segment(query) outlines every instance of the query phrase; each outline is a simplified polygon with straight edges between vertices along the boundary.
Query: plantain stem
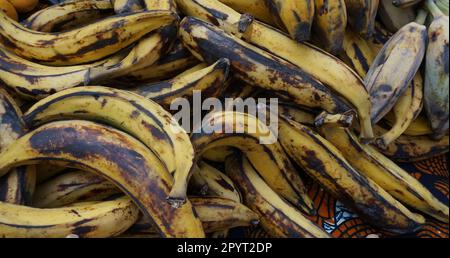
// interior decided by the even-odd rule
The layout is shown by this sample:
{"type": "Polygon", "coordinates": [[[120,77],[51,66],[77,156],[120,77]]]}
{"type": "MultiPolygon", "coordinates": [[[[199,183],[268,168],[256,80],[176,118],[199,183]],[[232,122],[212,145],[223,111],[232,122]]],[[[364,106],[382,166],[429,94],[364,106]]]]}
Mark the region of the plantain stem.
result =
{"type": "Polygon", "coordinates": [[[424,24],[428,16],[428,12],[425,10],[421,8],[422,9],[419,9],[415,22],[422,25],[424,24]]]}
{"type": "Polygon", "coordinates": [[[445,15],[443,13],[438,7],[434,1],[435,0],[427,0],[425,4],[427,8],[434,18],[445,15]]]}

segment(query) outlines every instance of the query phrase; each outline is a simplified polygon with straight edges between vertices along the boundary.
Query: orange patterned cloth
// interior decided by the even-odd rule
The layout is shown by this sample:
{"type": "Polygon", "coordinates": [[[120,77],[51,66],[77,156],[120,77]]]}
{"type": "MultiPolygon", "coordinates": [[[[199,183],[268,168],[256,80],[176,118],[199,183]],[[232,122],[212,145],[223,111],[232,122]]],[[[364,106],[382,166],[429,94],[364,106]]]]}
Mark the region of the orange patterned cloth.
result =
{"type": "MultiPolygon", "coordinates": [[[[317,215],[310,218],[326,230],[332,236],[338,238],[364,238],[374,233],[380,237],[408,237],[431,238],[449,238],[449,225],[427,217],[428,222],[419,231],[405,235],[396,235],[376,229],[364,221],[344,205],[331,196],[320,187],[317,183],[311,182],[307,182],[309,190],[309,194],[313,201],[317,210],[317,215]]],[[[449,203],[449,184],[448,161],[447,154],[427,160],[414,163],[399,163],[400,166],[410,173],[429,189],[436,197],[445,203],[449,203]]],[[[247,230],[247,237],[265,238],[269,236],[260,228],[256,228],[247,230]]]]}

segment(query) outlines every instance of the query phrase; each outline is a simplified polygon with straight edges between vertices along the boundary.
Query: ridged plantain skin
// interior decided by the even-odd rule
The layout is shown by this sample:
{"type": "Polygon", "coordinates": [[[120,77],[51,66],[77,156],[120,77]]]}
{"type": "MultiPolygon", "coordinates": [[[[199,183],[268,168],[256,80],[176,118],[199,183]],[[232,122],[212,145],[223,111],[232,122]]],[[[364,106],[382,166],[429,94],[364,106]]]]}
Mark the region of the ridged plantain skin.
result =
{"type": "Polygon", "coordinates": [[[43,160],[52,160],[68,162],[68,167],[84,170],[102,175],[126,193],[138,206],[145,216],[152,219],[162,237],[204,237],[204,233],[200,222],[193,212],[191,204],[187,202],[181,207],[176,209],[166,202],[166,198],[170,191],[173,184],[173,178],[164,165],[144,144],[129,135],[110,127],[82,120],[68,120],[64,121],[49,123],[32,131],[18,139],[0,155],[0,176],[5,174],[10,168],[30,164],[36,164],[43,160]]]}
{"type": "Polygon", "coordinates": [[[333,113],[337,113],[344,112],[350,109],[348,105],[322,84],[314,78],[308,74],[287,62],[265,51],[250,45],[239,39],[207,23],[192,17],[187,17],[181,22],[180,29],[180,35],[186,47],[191,50],[194,56],[208,63],[212,63],[221,57],[228,58],[235,73],[235,76],[252,85],[272,90],[278,94],[289,97],[296,103],[310,107],[321,108],[333,113]]]}
{"type": "Polygon", "coordinates": [[[225,163],[225,168],[226,172],[237,185],[244,198],[244,202],[248,207],[256,212],[260,217],[260,225],[273,237],[287,237],[294,238],[298,237],[313,238],[329,238],[330,236],[321,228],[308,219],[308,218],[288,203],[269,187],[259,175],[246,157],[241,154],[238,156],[229,156],[225,163]]]}
{"type": "Polygon", "coordinates": [[[46,32],[60,32],[86,25],[96,20],[99,20],[108,16],[113,15],[114,11],[110,0],[80,0],[78,1],[67,1],[54,5],[52,5],[36,12],[22,22],[23,26],[31,30],[46,32]]]}
{"type": "Polygon", "coordinates": [[[171,200],[177,205],[182,204],[186,197],[187,178],[189,178],[194,160],[194,150],[188,135],[173,117],[158,104],[141,96],[131,92],[98,86],[80,87],[64,91],[53,95],[35,104],[24,116],[26,124],[32,127],[51,121],[67,119],[83,119],[101,121],[129,133],[140,140],[158,156],[167,168],[175,177],[174,194],[177,193],[179,199],[171,200]]]}
{"type": "MultiPolygon", "coordinates": [[[[6,176],[0,178],[0,201],[22,205],[27,205],[31,204],[33,192],[34,192],[36,181],[36,172],[34,166],[25,166],[12,169],[6,176]]],[[[22,118],[22,113],[12,97],[4,90],[0,87],[0,153],[27,131],[25,124],[22,118]]]]}
{"type": "Polygon", "coordinates": [[[426,213],[444,222],[448,222],[449,212],[448,205],[444,204],[434,197],[432,193],[417,180],[408,173],[375,149],[369,145],[364,145],[359,142],[357,138],[349,129],[341,128],[335,124],[325,124],[320,129],[320,133],[338,149],[350,164],[363,175],[371,179],[399,201],[412,208],[426,213]]]}
{"type": "MultiPolygon", "coordinates": [[[[217,147],[234,147],[243,151],[267,183],[270,186],[279,194],[295,205],[299,207],[308,213],[312,211],[312,203],[310,199],[307,195],[302,181],[297,172],[286,155],[281,146],[276,140],[268,127],[257,118],[247,114],[230,111],[212,113],[204,120],[203,124],[212,124],[218,128],[226,128],[232,130],[232,134],[224,132],[218,133],[201,131],[201,132],[191,134],[191,140],[196,152],[196,156],[200,156],[209,149],[217,147]],[[273,144],[260,144],[260,141],[263,137],[272,139],[273,144]]],[[[199,131],[195,127],[194,132],[199,131]]]]}
{"type": "Polygon", "coordinates": [[[92,23],[83,27],[65,32],[57,33],[38,32],[30,30],[12,20],[3,13],[0,13],[0,44],[6,48],[20,56],[30,60],[35,60],[46,64],[59,65],[72,65],[85,63],[95,61],[115,53],[135,42],[148,33],[167,25],[177,22],[178,16],[174,13],[170,11],[160,10],[134,13],[112,16],[97,22],[92,23]]]}
{"type": "MultiPolygon", "coordinates": [[[[246,227],[255,225],[259,223],[259,216],[247,207],[239,202],[224,198],[215,196],[205,196],[201,197],[189,197],[194,209],[202,223],[204,229],[206,233],[214,233],[212,232],[222,231],[237,227],[246,227]]],[[[156,231],[153,225],[146,218],[142,217],[127,231],[130,233],[155,233],[156,231]]]]}
{"type": "Polygon", "coordinates": [[[322,185],[328,192],[353,209],[370,223],[380,228],[393,232],[403,233],[408,232],[413,232],[425,223],[425,219],[420,215],[411,212],[377,184],[353,168],[335,146],[307,127],[295,122],[283,119],[279,120],[279,138],[282,145],[291,158],[308,173],[311,177],[322,185]]]}
{"type": "MultiPolygon", "coordinates": [[[[413,136],[403,135],[399,137],[389,145],[385,147],[384,146],[380,147],[376,145],[376,141],[374,144],[378,149],[382,153],[392,160],[400,162],[415,162],[428,159],[434,157],[444,154],[449,152],[449,136],[447,135],[438,140],[433,140],[428,136],[413,136]]],[[[387,130],[377,125],[374,129],[375,134],[381,135],[387,132],[387,130]]]]}
{"type": "Polygon", "coordinates": [[[33,196],[33,207],[40,208],[52,208],[63,207],[74,203],[91,201],[100,201],[115,194],[120,193],[120,190],[112,183],[97,175],[81,171],[71,171],[55,177],[39,185],[33,196]]]}
{"type": "Polygon", "coordinates": [[[223,90],[225,81],[228,77],[230,67],[230,63],[228,59],[222,58],[212,65],[205,68],[205,67],[197,71],[177,76],[171,80],[162,82],[140,85],[130,90],[136,93],[154,101],[167,108],[178,98],[184,98],[191,99],[194,91],[202,91],[202,98],[214,97],[218,97],[223,90]]]}
{"type": "Polygon", "coordinates": [[[426,27],[417,23],[412,22],[401,29],[388,41],[378,54],[371,66],[365,78],[366,87],[370,93],[372,105],[371,117],[373,123],[377,123],[389,112],[406,90],[412,81],[415,75],[419,69],[425,53],[426,39],[426,27]]]}
{"type": "Polygon", "coordinates": [[[347,24],[347,12],[344,0],[337,0],[333,1],[323,0],[314,0],[315,8],[315,13],[313,27],[313,33],[317,35],[321,45],[323,46],[326,51],[334,55],[339,54],[343,49],[343,45],[347,24]]]}
{"type": "Polygon", "coordinates": [[[130,198],[123,197],[111,201],[88,203],[78,203],[74,206],[49,209],[44,209],[22,206],[0,202],[0,237],[15,238],[63,238],[71,234],[75,234],[80,237],[85,238],[91,238],[110,237],[119,235],[133,225],[138,218],[139,210],[130,198]]]}
{"type": "Polygon", "coordinates": [[[370,109],[371,107],[369,95],[361,78],[350,68],[337,58],[314,46],[306,43],[299,43],[294,41],[284,34],[273,28],[262,23],[255,21],[249,25],[241,22],[241,15],[229,7],[214,0],[185,0],[178,1],[178,5],[182,12],[187,14],[218,25],[223,29],[233,33],[259,48],[264,49],[292,63],[308,74],[316,78],[342,96],[357,110],[360,121],[361,131],[361,137],[365,139],[369,139],[373,138],[372,125],[370,119],[370,109]],[[245,33],[236,33],[236,28],[240,25],[247,28],[245,33]]]}
{"type": "Polygon", "coordinates": [[[199,63],[198,59],[193,56],[188,49],[184,47],[182,43],[177,39],[173,47],[169,52],[156,62],[152,65],[145,67],[141,68],[131,72],[125,76],[121,78],[127,82],[130,81],[144,81],[157,82],[162,80],[166,80],[170,79],[180,73],[194,66],[199,63]]]}
{"type": "Polygon", "coordinates": [[[426,54],[425,69],[425,98],[424,102],[425,110],[433,131],[433,137],[437,139],[441,138],[446,134],[448,134],[449,126],[449,20],[448,16],[441,15],[435,17],[428,30],[428,42],[429,42],[426,54]]]}
{"type": "Polygon", "coordinates": [[[349,24],[353,30],[368,38],[373,34],[374,29],[375,25],[375,21],[379,5],[380,0],[345,0],[346,8],[347,6],[348,20],[349,24]]]}
{"type": "Polygon", "coordinates": [[[306,41],[310,39],[312,24],[313,24],[314,16],[315,11],[314,0],[304,0],[300,1],[296,0],[264,0],[276,24],[281,28],[286,30],[294,40],[301,42],[302,41],[306,41]]]}

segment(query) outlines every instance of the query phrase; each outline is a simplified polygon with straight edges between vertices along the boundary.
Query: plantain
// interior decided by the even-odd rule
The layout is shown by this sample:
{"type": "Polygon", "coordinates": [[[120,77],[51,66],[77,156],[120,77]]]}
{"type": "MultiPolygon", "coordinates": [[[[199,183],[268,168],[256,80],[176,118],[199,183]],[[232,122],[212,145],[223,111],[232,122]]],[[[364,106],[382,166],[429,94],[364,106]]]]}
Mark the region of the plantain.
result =
{"type": "Polygon", "coordinates": [[[272,15],[274,21],[280,28],[284,29],[289,33],[291,37],[297,41],[306,41],[310,39],[311,30],[313,22],[314,16],[315,11],[314,0],[305,0],[301,1],[295,0],[265,0],[267,6],[271,15],[272,15]]]}
{"type": "Polygon", "coordinates": [[[369,43],[368,41],[364,39],[361,35],[350,30],[347,30],[345,33],[343,45],[343,52],[339,55],[349,66],[353,67],[356,72],[363,78],[365,77],[378,52],[379,51],[374,51],[373,47],[369,43]]]}
{"type": "MultiPolygon", "coordinates": [[[[411,136],[423,136],[432,134],[432,130],[428,120],[425,116],[426,115],[419,114],[419,115],[416,119],[412,121],[406,130],[405,129],[404,135],[411,136]]],[[[392,112],[387,114],[384,121],[387,125],[392,126],[395,122],[396,121],[393,113],[392,112]]]]}
{"type": "Polygon", "coordinates": [[[449,62],[448,58],[449,40],[449,18],[442,13],[433,1],[427,1],[427,8],[431,11],[434,18],[428,30],[428,44],[425,63],[425,79],[424,94],[425,98],[424,103],[426,113],[431,125],[433,132],[432,136],[436,139],[442,138],[446,134],[448,134],[449,126],[449,62]]]}
{"type": "Polygon", "coordinates": [[[114,0],[114,12],[117,14],[127,13],[134,12],[142,11],[144,8],[144,6],[142,0],[114,0]]]}
{"type": "Polygon", "coordinates": [[[302,181],[298,174],[278,142],[277,143],[276,137],[269,127],[263,123],[256,117],[248,114],[230,111],[214,112],[205,117],[201,125],[197,125],[194,129],[191,135],[191,140],[196,152],[196,156],[201,156],[210,149],[218,147],[233,147],[243,151],[267,183],[276,192],[289,201],[310,214],[312,210],[312,205],[311,201],[307,195],[302,181]],[[214,128],[223,129],[219,131],[215,130],[210,131],[206,125],[214,125],[214,128]],[[260,144],[261,140],[269,144],[260,144]]]}
{"type": "Polygon", "coordinates": [[[66,31],[77,27],[84,26],[94,21],[113,15],[114,11],[110,0],[81,0],[77,1],[65,1],[45,8],[34,13],[22,22],[23,26],[31,30],[46,32],[57,32],[66,31]]]}
{"type": "Polygon", "coordinates": [[[141,142],[127,134],[112,128],[91,122],[79,120],[69,120],[65,121],[49,123],[30,132],[21,137],[0,154],[0,176],[5,174],[10,168],[23,165],[36,164],[43,160],[52,160],[68,162],[68,167],[80,169],[102,175],[126,193],[137,205],[143,214],[152,220],[156,225],[161,236],[166,237],[204,237],[204,233],[200,222],[193,212],[191,204],[187,202],[181,207],[176,209],[166,202],[166,198],[170,191],[173,184],[173,178],[162,162],[141,142]]]}
{"type": "Polygon", "coordinates": [[[146,84],[140,85],[132,89],[132,91],[156,102],[163,106],[168,108],[179,98],[191,98],[194,91],[202,91],[202,97],[218,97],[223,89],[223,85],[229,74],[230,63],[228,59],[223,58],[218,60],[217,62],[210,66],[206,67],[202,64],[199,66],[200,70],[190,72],[186,74],[177,76],[171,80],[157,83],[146,84]]]}
{"type": "MultiPolygon", "coordinates": [[[[12,169],[6,176],[0,178],[0,201],[21,205],[30,204],[31,202],[36,182],[36,172],[34,166],[25,166],[12,169]]],[[[0,153],[10,145],[14,143],[15,140],[26,132],[26,128],[22,117],[22,113],[12,97],[4,90],[0,87],[0,153]]]]}
{"type": "Polygon", "coordinates": [[[354,71],[337,58],[307,43],[297,43],[284,34],[262,23],[255,21],[250,24],[245,19],[241,19],[241,15],[228,7],[214,0],[185,0],[177,2],[180,9],[188,15],[194,16],[206,21],[211,21],[227,31],[232,32],[246,41],[260,48],[269,50],[274,54],[292,63],[328,86],[341,95],[354,106],[358,113],[362,133],[361,137],[367,139],[373,138],[372,125],[370,119],[370,101],[369,96],[361,79],[354,71]],[[242,27],[246,33],[236,33],[238,27],[242,27]]]}
{"type": "Polygon", "coordinates": [[[395,6],[401,8],[405,8],[413,6],[421,2],[423,0],[393,0],[392,3],[395,6]]]}
{"type": "Polygon", "coordinates": [[[129,133],[140,140],[160,158],[169,171],[175,175],[175,185],[172,193],[177,199],[169,200],[173,205],[178,206],[184,202],[187,182],[194,160],[194,150],[186,132],[169,113],[156,103],[141,96],[131,92],[104,87],[95,86],[91,87],[80,87],[60,92],[38,102],[25,114],[24,119],[27,125],[33,127],[51,121],[77,118],[104,122],[129,133]]]}
{"type": "Polygon", "coordinates": [[[265,23],[271,25],[275,26],[276,25],[273,18],[272,14],[270,12],[265,0],[248,0],[244,1],[240,0],[218,0],[228,6],[241,13],[249,13],[256,18],[265,23]]]}
{"type": "Polygon", "coordinates": [[[243,195],[245,203],[260,216],[260,225],[273,237],[285,237],[326,238],[330,237],[324,230],[312,222],[304,215],[293,207],[282,198],[270,187],[266,183],[258,174],[253,166],[245,156],[232,155],[227,158],[225,164],[226,172],[237,185],[243,195]]]}
{"type": "Polygon", "coordinates": [[[60,65],[72,65],[85,63],[98,60],[107,56],[113,54],[135,42],[148,33],[167,25],[176,23],[178,19],[177,15],[170,11],[163,10],[159,11],[151,11],[132,13],[121,15],[112,16],[77,29],[59,33],[36,32],[28,29],[7,17],[4,13],[0,13],[0,44],[11,51],[24,58],[41,62],[45,64],[60,65]]]}
{"type": "Polygon", "coordinates": [[[426,39],[426,27],[415,22],[412,22],[401,29],[388,41],[378,54],[371,66],[365,78],[366,87],[370,93],[372,105],[371,117],[374,124],[380,121],[392,108],[396,104],[398,99],[404,93],[416,74],[422,62],[425,53],[426,39]]]}
{"type": "Polygon", "coordinates": [[[315,11],[313,27],[313,31],[317,36],[321,46],[328,52],[334,55],[339,54],[343,50],[344,38],[346,32],[347,20],[347,14],[345,2],[344,0],[329,1],[325,0],[314,0],[315,7],[315,11]]]}
{"type": "Polygon", "coordinates": [[[310,107],[321,108],[334,113],[344,112],[351,108],[345,102],[335,95],[326,87],[308,74],[287,62],[278,58],[271,54],[265,51],[250,45],[235,37],[230,35],[214,26],[192,17],[187,17],[180,23],[180,35],[186,47],[191,50],[194,56],[208,63],[215,62],[219,57],[225,57],[229,59],[236,77],[252,85],[272,90],[281,95],[290,97],[294,102],[310,107]]]}
{"type": "Polygon", "coordinates": [[[394,5],[396,0],[380,0],[379,12],[379,16],[382,23],[390,32],[394,33],[401,29],[404,26],[414,21],[416,17],[416,13],[414,9],[409,7],[410,8],[399,8],[394,5]]]}
{"type": "Polygon", "coordinates": [[[346,8],[347,6],[348,20],[349,24],[354,31],[368,38],[372,35],[374,30],[375,22],[376,17],[380,1],[381,0],[345,0],[346,8]]]}
{"type": "Polygon", "coordinates": [[[223,163],[228,155],[231,155],[233,152],[233,148],[231,147],[218,147],[216,148],[210,148],[203,153],[202,156],[203,159],[214,162],[218,162],[223,163]]]}
{"type": "Polygon", "coordinates": [[[420,215],[411,212],[376,183],[353,168],[336,147],[309,128],[298,123],[280,118],[279,125],[279,138],[282,145],[291,158],[315,180],[321,184],[328,192],[351,208],[370,223],[385,230],[399,233],[412,232],[418,229],[421,225],[425,223],[425,219],[420,215]]]}
{"type": "Polygon", "coordinates": [[[338,149],[349,163],[352,166],[360,173],[372,180],[399,201],[412,208],[419,210],[444,222],[448,221],[449,211],[448,205],[444,204],[434,197],[432,193],[416,179],[385,156],[369,145],[365,145],[360,143],[357,138],[349,129],[343,128],[336,124],[325,124],[320,129],[320,133],[338,149]]]}
{"type": "Polygon", "coordinates": [[[52,208],[63,207],[74,203],[90,201],[100,201],[104,199],[120,192],[112,183],[96,175],[82,171],[71,171],[55,177],[39,185],[38,186],[33,196],[33,207],[42,208],[52,208]]]}
{"type": "Polygon", "coordinates": [[[123,197],[114,200],[102,202],[90,203],[79,203],[75,206],[49,209],[44,209],[28,207],[0,202],[0,236],[10,238],[63,238],[75,233],[78,237],[95,238],[116,236],[127,230],[138,218],[139,211],[135,204],[129,198],[123,197]]]}

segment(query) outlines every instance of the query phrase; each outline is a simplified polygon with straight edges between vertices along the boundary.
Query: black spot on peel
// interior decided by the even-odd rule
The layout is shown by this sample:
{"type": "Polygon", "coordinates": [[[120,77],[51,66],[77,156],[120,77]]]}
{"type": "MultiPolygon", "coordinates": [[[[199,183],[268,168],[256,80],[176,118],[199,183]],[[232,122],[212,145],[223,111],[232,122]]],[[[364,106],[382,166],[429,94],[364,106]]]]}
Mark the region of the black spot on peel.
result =
{"type": "Polygon", "coordinates": [[[83,226],[81,227],[77,227],[72,230],[72,233],[81,237],[85,236],[91,232],[93,232],[98,227],[92,226],[83,226]]]}
{"type": "Polygon", "coordinates": [[[144,127],[148,129],[154,137],[160,140],[164,140],[167,139],[167,135],[163,132],[154,126],[150,124],[143,120],[141,123],[144,127]]]}
{"type": "Polygon", "coordinates": [[[444,70],[447,75],[449,75],[449,42],[445,42],[444,47],[442,59],[444,63],[444,70]]]}
{"type": "Polygon", "coordinates": [[[390,92],[392,91],[392,87],[391,85],[383,84],[379,86],[379,91],[382,92],[390,92]]]}
{"type": "Polygon", "coordinates": [[[310,39],[311,25],[309,22],[301,22],[295,27],[294,38],[298,41],[306,41],[310,39]]]}
{"type": "Polygon", "coordinates": [[[215,181],[219,184],[219,185],[225,189],[226,189],[233,192],[235,191],[234,187],[228,183],[228,182],[221,178],[221,179],[215,181]]]}
{"type": "Polygon", "coordinates": [[[369,71],[370,67],[370,66],[367,61],[359,47],[358,48],[357,44],[352,44],[355,54],[355,55],[359,62],[362,66],[365,72],[369,71]]]}
{"type": "Polygon", "coordinates": [[[135,119],[138,117],[139,117],[140,113],[139,111],[135,110],[131,112],[133,113],[130,114],[130,118],[134,120],[135,119]]]}
{"type": "Polygon", "coordinates": [[[25,126],[20,114],[16,113],[16,112],[12,102],[11,104],[7,99],[0,95],[0,105],[3,105],[6,111],[4,114],[0,114],[0,124],[6,125],[12,129],[12,131],[19,135],[21,135],[26,132],[25,126]]]}
{"type": "MultiPolygon", "coordinates": [[[[78,227],[84,224],[88,223],[94,219],[84,219],[82,220],[81,220],[73,224],[73,226],[78,227]]],[[[74,211],[77,213],[75,210],[71,210],[74,211]]]]}

